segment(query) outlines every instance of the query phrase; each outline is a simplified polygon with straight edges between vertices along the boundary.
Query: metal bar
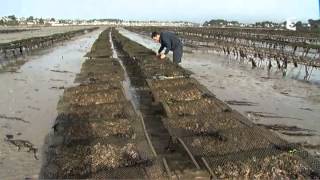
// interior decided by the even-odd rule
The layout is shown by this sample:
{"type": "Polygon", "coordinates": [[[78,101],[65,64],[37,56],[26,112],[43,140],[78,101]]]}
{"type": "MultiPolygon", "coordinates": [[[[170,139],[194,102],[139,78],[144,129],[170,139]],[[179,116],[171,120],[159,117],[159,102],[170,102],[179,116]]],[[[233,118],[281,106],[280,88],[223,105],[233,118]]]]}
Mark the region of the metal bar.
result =
{"type": "Polygon", "coordinates": [[[192,161],[196,167],[197,169],[201,169],[199,165],[190,151],[181,138],[178,138],[178,140],[182,145],[187,152],[192,161]]]}
{"type": "Polygon", "coordinates": [[[157,154],[150,139],[149,135],[146,128],[142,114],[141,114],[138,110],[137,115],[139,118],[142,124],[144,133],[150,148],[154,156],[157,157],[157,154]]]}
{"type": "Polygon", "coordinates": [[[169,167],[165,158],[162,159],[162,160],[166,171],[169,178],[170,179],[172,179],[172,176],[171,171],[169,167]]]}
{"type": "Polygon", "coordinates": [[[161,103],[166,115],[168,118],[173,117],[173,115],[167,103],[165,102],[161,102],[161,103]]]}
{"type": "Polygon", "coordinates": [[[210,180],[211,179],[218,179],[213,172],[209,165],[204,157],[201,157],[202,160],[209,173],[211,176],[210,180]]]}

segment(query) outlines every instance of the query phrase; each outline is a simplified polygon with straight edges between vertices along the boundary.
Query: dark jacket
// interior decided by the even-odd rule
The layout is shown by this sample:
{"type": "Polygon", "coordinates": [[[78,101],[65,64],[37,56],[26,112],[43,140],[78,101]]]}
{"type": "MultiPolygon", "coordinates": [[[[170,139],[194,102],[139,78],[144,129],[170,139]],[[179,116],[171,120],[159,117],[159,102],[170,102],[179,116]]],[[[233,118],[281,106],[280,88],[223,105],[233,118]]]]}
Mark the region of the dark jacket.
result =
{"type": "Polygon", "coordinates": [[[164,48],[166,48],[165,53],[166,54],[168,54],[170,50],[173,51],[177,48],[177,47],[182,46],[182,42],[180,40],[174,33],[170,32],[161,32],[160,35],[160,40],[161,46],[159,50],[158,49],[158,53],[161,53],[164,48]]]}

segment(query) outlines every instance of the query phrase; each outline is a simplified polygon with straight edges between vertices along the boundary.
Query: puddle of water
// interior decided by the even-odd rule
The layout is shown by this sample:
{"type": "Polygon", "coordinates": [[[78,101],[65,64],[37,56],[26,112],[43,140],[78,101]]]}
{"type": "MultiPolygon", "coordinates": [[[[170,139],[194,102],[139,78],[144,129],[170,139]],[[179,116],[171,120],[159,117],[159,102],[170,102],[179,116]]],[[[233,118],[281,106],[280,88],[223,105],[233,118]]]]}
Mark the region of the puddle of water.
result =
{"type": "MultiPolygon", "coordinates": [[[[306,129],[314,130],[316,135],[305,137],[293,137],[280,135],[291,142],[307,142],[313,144],[319,144],[320,140],[320,96],[319,85],[281,77],[281,72],[272,72],[268,73],[266,69],[256,69],[252,70],[250,64],[242,64],[234,60],[230,60],[225,57],[212,54],[200,53],[196,52],[192,54],[185,53],[182,61],[181,66],[194,72],[193,76],[203,84],[221,100],[228,100],[247,101],[256,103],[256,106],[230,106],[244,115],[250,118],[246,112],[249,111],[270,113],[275,116],[281,116],[278,118],[262,118],[256,119],[251,116],[251,120],[257,123],[272,124],[283,124],[293,126],[297,126],[306,129]]],[[[119,29],[122,34],[150,49],[158,51],[159,45],[147,37],[123,29],[119,29]]],[[[289,71],[288,74],[293,76],[295,73],[289,71]]],[[[316,74],[316,81],[320,81],[316,74]]]]}
{"type": "Polygon", "coordinates": [[[26,177],[37,177],[41,167],[41,152],[46,135],[50,132],[51,127],[57,115],[56,107],[59,99],[64,90],[54,87],[67,87],[72,86],[75,76],[80,70],[81,65],[85,58],[83,57],[100,33],[100,31],[94,31],[64,43],[51,49],[42,51],[37,55],[27,57],[28,61],[17,71],[20,73],[0,73],[0,82],[6,83],[0,87],[0,115],[5,115],[9,117],[18,117],[31,123],[24,123],[20,121],[0,119],[0,179],[22,179],[26,177]],[[28,153],[23,150],[19,152],[16,147],[7,143],[3,140],[6,134],[10,134],[14,135],[14,139],[21,139],[30,141],[38,148],[40,160],[35,160],[32,153],[28,153]],[[67,71],[72,73],[65,73],[55,72],[51,70],[60,71],[67,71]],[[21,133],[21,135],[16,134],[21,133]]]}

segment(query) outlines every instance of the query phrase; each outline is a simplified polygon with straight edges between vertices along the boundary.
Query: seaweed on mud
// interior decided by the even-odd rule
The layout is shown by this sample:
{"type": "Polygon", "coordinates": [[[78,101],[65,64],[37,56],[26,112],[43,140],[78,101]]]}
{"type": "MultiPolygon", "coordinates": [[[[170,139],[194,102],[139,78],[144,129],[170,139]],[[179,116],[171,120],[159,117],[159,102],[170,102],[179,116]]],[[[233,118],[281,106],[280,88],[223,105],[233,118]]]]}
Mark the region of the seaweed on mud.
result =
{"type": "Polygon", "coordinates": [[[292,117],[280,116],[272,113],[264,112],[260,112],[246,111],[247,114],[251,116],[252,115],[253,117],[257,117],[254,119],[265,118],[285,118],[298,120],[302,120],[302,119],[294,117],[292,117]]]}
{"type": "Polygon", "coordinates": [[[60,73],[71,73],[73,72],[62,70],[53,70],[55,69],[49,71],[60,73]]]}
{"type": "Polygon", "coordinates": [[[270,125],[262,124],[256,124],[259,126],[265,127],[265,128],[273,130],[285,135],[290,136],[315,136],[314,130],[306,129],[295,126],[290,126],[279,124],[270,125]]]}
{"type": "Polygon", "coordinates": [[[297,126],[291,126],[280,124],[275,124],[271,125],[265,124],[256,124],[259,126],[266,127],[264,128],[271,129],[277,131],[310,131],[308,132],[314,131],[312,130],[301,128],[297,126]]]}
{"type": "Polygon", "coordinates": [[[39,160],[38,155],[37,157],[38,149],[34,144],[33,144],[29,141],[28,140],[14,139],[13,140],[14,136],[12,135],[6,135],[6,137],[5,141],[17,147],[17,150],[20,151],[22,149],[27,149],[27,152],[29,152],[33,153],[35,159],[38,160],[39,160]]]}
{"type": "Polygon", "coordinates": [[[310,149],[320,150],[320,144],[311,144],[307,142],[302,142],[304,143],[295,143],[299,146],[301,146],[305,148],[310,149]]]}
{"type": "Polygon", "coordinates": [[[226,101],[225,102],[230,105],[245,106],[254,106],[259,105],[257,103],[245,101],[230,100],[226,101]]]}
{"type": "Polygon", "coordinates": [[[295,137],[300,136],[306,136],[304,137],[309,136],[316,136],[316,134],[315,133],[301,132],[291,132],[279,131],[280,133],[288,136],[297,136],[295,137]]]}
{"type": "Polygon", "coordinates": [[[23,119],[19,117],[12,117],[2,114],[0,114],[0,119],[12,120],[19,121],[26,123],[30,123],[30,122],[23,119]]]}

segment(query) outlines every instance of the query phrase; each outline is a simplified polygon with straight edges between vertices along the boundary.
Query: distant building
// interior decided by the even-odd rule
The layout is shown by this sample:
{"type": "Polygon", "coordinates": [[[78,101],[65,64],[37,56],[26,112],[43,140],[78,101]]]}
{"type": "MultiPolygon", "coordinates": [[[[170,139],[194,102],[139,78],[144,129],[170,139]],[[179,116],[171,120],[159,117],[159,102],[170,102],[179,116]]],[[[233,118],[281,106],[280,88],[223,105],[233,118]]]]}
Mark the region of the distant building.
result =
{"type": "Polygon", "coordinates": [[[104,19],[82,20],[73,20],[63,19],[57,20],[53,18],[48,18],[44,19],[40,18],[35,18],[32,16],[25,18],[23,17],[15,19],[11,19],[15,16],[4,16],[6,17],[1,17],[0,19],[3,25],[8,25],[6,24],[15,25],[27,25],[32,26],[36,25],[57,26],[79,25],[94,25],[101,26],[99,25],[121,26],[173,26],[177,27],[181,26],[187,26],[191,27],[195,26],[199,26],[200,24],[190,22],[180,21],[125,21],[117,19],[104,19]]]}
{"type": "Polygon", "coordinates": [[[294,20],[287,20],[286,23],[286,29],[294,31],[296,31],[296,21],[294,20]]]}

